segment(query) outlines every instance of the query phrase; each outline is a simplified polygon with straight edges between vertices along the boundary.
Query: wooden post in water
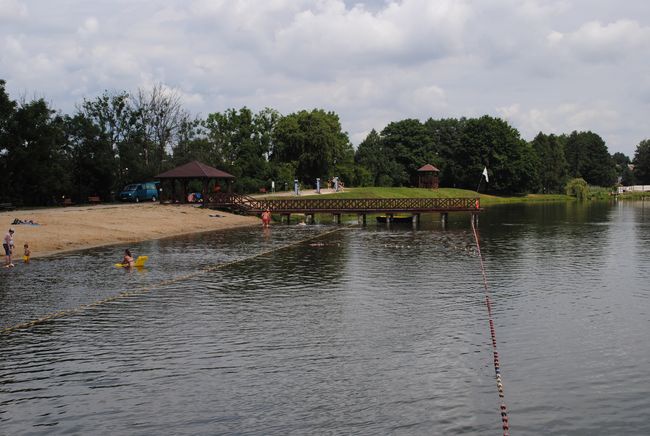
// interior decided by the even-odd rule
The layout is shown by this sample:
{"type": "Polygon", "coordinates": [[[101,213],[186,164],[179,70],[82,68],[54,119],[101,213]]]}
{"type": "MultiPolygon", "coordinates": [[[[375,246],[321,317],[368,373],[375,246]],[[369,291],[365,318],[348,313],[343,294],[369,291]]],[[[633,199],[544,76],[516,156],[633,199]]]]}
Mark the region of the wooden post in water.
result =
{"type": "Polygon", "coordinates": [[[420,215],[419,213],[415,213],[414,215],[413,213],[412,221],[413,225],[418,226],[420,222],[420,215]]]}
{"type": "Polygon", "coordinates": [[[475,213],[474,213],[472,215],[473,224],[477,227],[478,227],[479,219],[479,214],[475,213]]]}
{"type": "Polygon", "coordinates": [[[333,214],[333,216],[335,224],[341,224],[341,214],[333,214]]]}
{"type": "Polygon", "coordinates": [[[445,229],[447,228],[448,220],[448,213],[444,212],[445,213],[441,213],[441,220],[442,228],[445,229]]]}

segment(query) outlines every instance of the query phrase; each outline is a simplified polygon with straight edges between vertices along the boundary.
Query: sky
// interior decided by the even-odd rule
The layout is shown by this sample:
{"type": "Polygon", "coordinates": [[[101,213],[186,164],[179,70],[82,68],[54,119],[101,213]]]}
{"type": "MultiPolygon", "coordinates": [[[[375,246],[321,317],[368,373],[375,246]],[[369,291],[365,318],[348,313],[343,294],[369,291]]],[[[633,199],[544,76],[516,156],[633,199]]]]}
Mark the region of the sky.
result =
{"type": "Polygon", "coordinates": [[[109,0],[0,0],[0,79],[5,79],[11,99],[44,98],[54,108],[70,114],[83,99],[92,99],[107,91],[134,91],[161,83],[180,94],[187,111],[199,116],[245,106],[257,111],[269,106],[283,114],[318,108],[336,112],[355,147],[373,128],[380,132],[389,122],[407,119],[494,116],[507,120],[528,141],[539,132],[558,134],[590,130],[603,137],[611,153],[622,152],[632,158],[639,142],[650,137],[650,2],[646,0],[390,0],[355,1],[341,0],[109,0]]]}

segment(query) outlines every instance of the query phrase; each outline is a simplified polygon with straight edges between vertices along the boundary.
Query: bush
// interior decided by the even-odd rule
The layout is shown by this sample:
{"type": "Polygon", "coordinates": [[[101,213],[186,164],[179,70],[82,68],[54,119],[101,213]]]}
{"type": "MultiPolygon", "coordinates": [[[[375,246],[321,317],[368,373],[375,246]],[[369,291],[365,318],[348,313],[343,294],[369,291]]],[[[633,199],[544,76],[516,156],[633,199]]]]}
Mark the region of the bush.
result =
{"type": "Polygon", "coordinates": [[[575,178],[568,181],[566,185],[565,190],[567,195],[575,197],[580,200],[588,199],[589,193],[589,188],[587,183],[584,179],[580,178],[575,178]]]}

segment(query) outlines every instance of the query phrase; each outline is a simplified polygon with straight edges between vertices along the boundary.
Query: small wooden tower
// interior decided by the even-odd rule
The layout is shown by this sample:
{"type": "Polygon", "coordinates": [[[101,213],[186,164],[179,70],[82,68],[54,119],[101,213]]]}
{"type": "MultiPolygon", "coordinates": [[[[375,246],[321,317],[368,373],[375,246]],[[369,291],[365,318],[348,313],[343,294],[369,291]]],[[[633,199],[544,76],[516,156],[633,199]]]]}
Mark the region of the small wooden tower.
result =
{"type": "Polygon", "coordinates": [[[439,170],[434,166],[430,164],[426,164],[417,170],[418,172],[418,188],[434,189],[438,189],[439,185],[439,170]]]}

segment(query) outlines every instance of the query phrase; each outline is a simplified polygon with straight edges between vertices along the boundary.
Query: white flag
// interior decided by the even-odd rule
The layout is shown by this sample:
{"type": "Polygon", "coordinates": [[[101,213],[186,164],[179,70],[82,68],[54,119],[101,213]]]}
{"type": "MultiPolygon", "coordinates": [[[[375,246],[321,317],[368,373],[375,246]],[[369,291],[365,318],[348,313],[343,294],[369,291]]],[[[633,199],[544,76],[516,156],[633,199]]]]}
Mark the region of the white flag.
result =
{"type": "Polygon", "coordinates": [[[485,178],[486,182],[489,182],[488,173],[487,169],[485,166],[483,171],[482,174],[485,178]]]}

